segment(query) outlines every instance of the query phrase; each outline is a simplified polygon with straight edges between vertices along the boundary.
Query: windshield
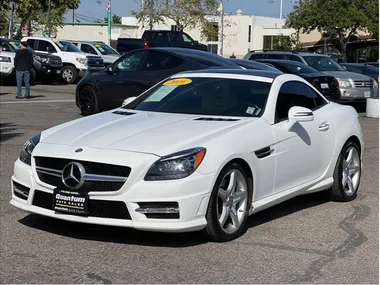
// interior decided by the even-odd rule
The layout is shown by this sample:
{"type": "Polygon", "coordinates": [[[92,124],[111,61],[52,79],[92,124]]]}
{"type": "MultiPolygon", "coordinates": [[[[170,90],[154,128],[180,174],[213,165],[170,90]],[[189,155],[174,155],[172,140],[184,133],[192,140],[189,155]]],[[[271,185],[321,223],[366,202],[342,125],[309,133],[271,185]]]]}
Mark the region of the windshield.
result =
{"type": "Polygon", "coordinates": [[[2,51],[12,52],[16,52],[21,46],[22,45],[18,42],[14,41],[3,41],[2,39],[0,49],[2,51]]]}
{"type": "Polygon", "coordinates": [[[329,57],[327,56],[303,56],[304,60],[308,63],[307,64],[316,69],[320,71],[345,71],[338,63],[329,57]]]}
{"type": "Polygon", "coordinates": [[[113,49],[107,45],[103,44],[96,44],[94,45],[99,52],[103,55],[114,54],[118,55],[119,53],[117,52],[113,49]]]}
{"type": "Polygon", "coordinates": [[[65,41],[53,40],[53,41],[58,47],[61,51],[70,52],[81,52],[77,47],[70,42],[65,41]]]}
{"type": "Polygon", "coordinates": [[[262,115],[262,110],[264,109],[271,86],[271,83],[252,80],[196,77],[197,78],[184,78],[170,79],[163,83],[153,90],[141,96],[136,100],[122,108],[146,111],[172,113],[225,116],[250,117],[258,117],[262,115]]]}
{"type": "Polygon", "coordinates": [[[296,74],[313,73],[320,73],[319,71],[311,67],[304,64],[292,63],[278,63],[276,66],[282,71],[286,73],[296,74]]]}

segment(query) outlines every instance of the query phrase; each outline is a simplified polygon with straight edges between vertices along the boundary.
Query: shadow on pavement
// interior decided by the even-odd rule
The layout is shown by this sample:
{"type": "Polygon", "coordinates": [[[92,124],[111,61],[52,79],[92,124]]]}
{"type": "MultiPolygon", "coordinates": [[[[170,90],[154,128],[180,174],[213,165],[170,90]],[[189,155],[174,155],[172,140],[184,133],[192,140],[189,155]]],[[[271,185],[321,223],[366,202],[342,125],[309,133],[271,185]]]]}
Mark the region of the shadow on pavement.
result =
{"type": "MultiPolygon", "coordinates": [[[[79,239],[107,242],[131,244],[146,246],[169,247],[187,247],[199,245],[208,242],[202,232],[178,233],[161,233],[144,231],[140,231],[128,228],[104,226],[70,222],[42,216],[35,214],[30,214],[19,221],[22,224],[29,227],[72,238],[79,239]]],[[[249,217],[248,222],[248,228],[254,227],[271,221],[279,218],[283,218],[295,212],[323,204],[328,201],[321,197],[320,193],[301,196],[293,199],[268,209],[249,217]]]]}
{"type": "Polygon", "coordinates": [[[0,96],[9,95],[11,93],[4,93],[0,92],[0,96]]]}
{"type": "Polygon", "coordinates": [[[0,123],[0,142],[3,142],[11,139],[18,136],[22,135],[24,133],[16,132],[13,131],[17,130],[17,129],[13,123],[0,123]]]}

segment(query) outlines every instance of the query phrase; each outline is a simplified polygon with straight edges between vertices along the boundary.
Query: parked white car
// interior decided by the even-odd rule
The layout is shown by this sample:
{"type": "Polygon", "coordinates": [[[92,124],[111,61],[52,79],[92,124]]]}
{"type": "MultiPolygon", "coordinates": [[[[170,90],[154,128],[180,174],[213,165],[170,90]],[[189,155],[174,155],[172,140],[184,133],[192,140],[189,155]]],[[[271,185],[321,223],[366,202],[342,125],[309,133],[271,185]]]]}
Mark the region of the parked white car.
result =
{"type": "Polygon", "coordinates": [[[12,77],[15,77],[16,71],[15,73],[15,68],[14,63],[15,53],[6,51],[0,50],[0,80],[6,80],[12,77]]]}
{"type": "Polygon", "coordinates": [[[117,51],[108,45],[103,42],[95,41],[75,41],[71,40],[72,43],[79,49],[83,52],[95,55],[102,57],[105,66],[111,65],[111,64],[121,56],[117,51]]]}
{"type": "Polygon", "coordinates": [[[84,76],[90,72],[95,72],[104,69],[104,63],[102,58],[91,54],[87,54],[82,52],[78,48],[68,41],[60,39],[41,37],[24,37],[28,44],[32,49],[41,53],[52,53],[61,57],[63,65],[62,70],[62,77],[67,83],[71,84],[75,82],[78,78],[84,76]]]}
{"type": "Polygon", "coordinates": [[[15,164],[12,179],[12,205],[25,211],[68,221],[126,227],[150,231],[181,232],[203,230],[212,241],[228,241],[242,235],[248,216],[298,195],[325,190],[333,201],[352,201],[357,195],[362,168],[363,136],[355,108],[327,101],[313,86],[299,76],[268,71],[244,70],[204,70],[177,74],[159,83],[134,99],[128,99],[127,105],[113,110],[71,121],[44,131],[27,140],[15,164]]]}

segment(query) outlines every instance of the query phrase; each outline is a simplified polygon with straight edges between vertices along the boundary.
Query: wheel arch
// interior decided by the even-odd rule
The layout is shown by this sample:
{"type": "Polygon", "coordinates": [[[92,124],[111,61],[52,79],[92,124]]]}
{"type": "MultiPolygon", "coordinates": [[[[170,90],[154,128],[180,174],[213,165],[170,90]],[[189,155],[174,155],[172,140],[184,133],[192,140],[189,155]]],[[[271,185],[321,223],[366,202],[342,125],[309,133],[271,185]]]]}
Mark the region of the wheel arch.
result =
{"type": "Polygon", "coordinates": [[[359,149],[360,155],[362,152],[362,145],[360,140],[359,139],[356,135],[353,135],[349,137],[345,142],[342,147],[342,149],[344,145],[350,141],[352,141],[356,143],[359,149]]]}

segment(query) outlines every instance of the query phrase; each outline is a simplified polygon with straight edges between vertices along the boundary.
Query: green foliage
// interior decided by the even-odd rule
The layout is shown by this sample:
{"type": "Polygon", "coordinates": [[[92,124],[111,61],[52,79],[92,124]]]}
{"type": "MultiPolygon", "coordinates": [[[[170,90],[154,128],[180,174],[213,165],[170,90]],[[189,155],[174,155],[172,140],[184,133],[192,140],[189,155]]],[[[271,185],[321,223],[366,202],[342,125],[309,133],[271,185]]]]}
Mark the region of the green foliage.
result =
{"type": "Polygon", "coordinates": [[[132,13],[145,27],[148,23],[150,27],[154,23],[163,23],[165,18],[173,20],[179,31],[187,28],[194,28],[194,27],[206,25],[207,21],[205,15],[214,14],[218,5],[218,0],[147,0],[148,3],[139,11],[132,11],[132,13]]]}
{"type": "Polygon", "coordinates": [[[378,36],[378,24],[379,20],[378,7],[378,1],[374,0],[299,0],[299,3],[294,7],[294,11],[289,14],[286,24],[286,26],[293,28],[300,32],[308,33],[316,29],[322,33],[326,33],[333,37],[337,38],[341,46],[341,50],[344,62],[346,58],[346,49],[348,40],[352,35],[356,34],[358,30],[369,30],[373,35],[378,36]]]}
{"type": "MultiPolygon", "coordinates": [[[[113,14],[111,19],[111,23],[116,24],[122,24],[122,20],[121,16],[119,16],[115,14],[113,14]]],[[[96,20],[95,23],[108,23],[108,17],[104,17],[103,21],[101,20],[96,20]]]]}
{"type": "MultiPolygon", "coordinates": [[[[48,18],[49,0],[13,0],[17,7],[16,12],[16,17],[19,19],[18,24],[16,38],[21,38],[24,25],[31,23],[35,23],[37,27],[41,26],[46,27],[49,21],[48,18]]],[[[81,0],[50,0],[51,6],[51,25],[53,30],[57,27],[62,25],[64,20],[64,16],[68,8],[69,9],[78,9],[81,0]]],[[[2,14],[9,10],[9,1],[7,0],[1,4],[2,14]]]]}

